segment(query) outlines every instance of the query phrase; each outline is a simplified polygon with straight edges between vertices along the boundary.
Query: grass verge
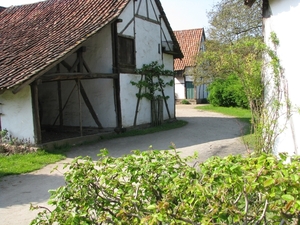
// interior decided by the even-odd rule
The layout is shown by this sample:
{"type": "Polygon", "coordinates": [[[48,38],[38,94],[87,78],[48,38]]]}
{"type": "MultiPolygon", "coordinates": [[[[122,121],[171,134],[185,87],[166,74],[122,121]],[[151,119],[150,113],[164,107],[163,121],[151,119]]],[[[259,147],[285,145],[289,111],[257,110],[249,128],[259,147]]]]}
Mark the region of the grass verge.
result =
{"type": "Polygon", "coordinates": [[[251,111],[247,109],[238,108],[230,107],[218,107],[210,105],[203,105],[205,106],[200,106],[196,107],[197,109],[211,111],[220,113],[238,118],[241,121],[248,124],[250,127],[251,121],[251,111]]]}
{"type": "Polygon", "coordinates": [[[8,156],[0,154],[0,178],[4,176],[11,175],[18,175],[24,173],[31,172],[35,170],[39,169],[49,164],[54,163],[63,159],[67,156],[65,156],[66,151],[68,151],[70,147],[62,147],[64,148],[59,148],[52,151],[48,151],[40,149],[35,152],[30,153],[16,154],[8,155],[8,156]]]}
{"type": "MultiPolygon", "coordinates": [[[[23,154],[13,154],[7,156],[0,154],[0,178],[4,176],[11,175],[16,175],[33,171],[41,168],[49,164],[51,164],[61,160],[66,157],[65,153],[70,149],[70,146],[65,146],[49,151],[43,150],[39,150],[35,152],[23,154]]],[[[187,121],[178,120],[164,123],[160,126],[152,127],[141,129],[130,130],[124,133],[118,134],[113,133],[108,135],[102,136],[101,139],[108,139],[141,135],[159,132],[182,127],[186,125],[187,121]]]]}

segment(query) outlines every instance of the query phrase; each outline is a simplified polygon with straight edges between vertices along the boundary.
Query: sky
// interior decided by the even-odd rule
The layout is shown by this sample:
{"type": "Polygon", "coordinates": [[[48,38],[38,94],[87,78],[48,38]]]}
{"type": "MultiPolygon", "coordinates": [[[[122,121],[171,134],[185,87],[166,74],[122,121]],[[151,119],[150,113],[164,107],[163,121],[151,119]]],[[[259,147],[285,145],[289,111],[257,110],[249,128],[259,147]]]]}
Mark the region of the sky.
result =
{"type": "MultiPolygon", "coordinates": [[[[206,12],[209,11],[214,4],[220,0],[161,0],[162,5],[169,21],[173,30],[181,30],[199,28],[204,28],[206,31],[209,26],[208,21],[206,16],[206,12]]],[[[7,7],[13,5],[19,5],[31,3],[39,1],[40,0],[0,0],[0,6],[7,7]]]]}

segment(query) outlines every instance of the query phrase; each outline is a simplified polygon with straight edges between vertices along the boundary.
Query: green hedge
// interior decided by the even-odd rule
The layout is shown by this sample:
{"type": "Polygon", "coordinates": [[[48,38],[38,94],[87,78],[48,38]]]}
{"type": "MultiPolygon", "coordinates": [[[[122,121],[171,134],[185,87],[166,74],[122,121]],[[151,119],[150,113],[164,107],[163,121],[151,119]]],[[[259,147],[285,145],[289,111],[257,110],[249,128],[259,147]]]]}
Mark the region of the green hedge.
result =
{"type": "Polygon", "coordinates": [[[46,210],[38,215],[32,224],[52,224],[56,222],[60,224],[209,224],[290,224],[299,224],[300,212],[300,192],[299,183],[300,160],[295,158],[290,163],[286,163],[286,158],[282,154],[282,159],[278,159],[272,155],[263,154],[259,156],[252,155],[245,157],[239,155],[222,158],[214,157],[192,168],[186,159],[182,159],[175,151],[149,151],[143,152],[135,151],[131,154],[118,158],[108,156],[107,150],[102,150],[99,161],[93,162],[91,158],[77,159],[70,164],[70,170],[65,174],[66,186],[60,187],[56,190],[51,191],[51,196],[49,203],[56,207],[52,212],[46,210]]]}

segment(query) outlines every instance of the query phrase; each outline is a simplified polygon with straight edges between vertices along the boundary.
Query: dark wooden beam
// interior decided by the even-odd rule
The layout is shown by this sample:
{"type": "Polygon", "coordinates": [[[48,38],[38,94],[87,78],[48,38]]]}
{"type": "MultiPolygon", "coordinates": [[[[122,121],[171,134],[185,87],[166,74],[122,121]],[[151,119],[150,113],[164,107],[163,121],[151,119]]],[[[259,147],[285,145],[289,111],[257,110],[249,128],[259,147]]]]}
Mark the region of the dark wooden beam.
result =
{"type": "Polygon", "coordinates": [[[90,69],[85,61],[83,57],[82,58],[82,59],[84,67],[88,73],[92,73],[90,69]]]}
{"type": "Polygon", "coordinates": [[[120,79],[116,79],[112,80],[114,81],[114,86],[115,102],[116,115],[117,123],[117,127],[122,128],[122,118],[121,107],[120,90],[120,79]]]}
{"type": "Polygon", "coordinates": [[[63,125],[63,112],[62,101],[61,86],[61,81],[59,81],[57,82],[58,88],[58,92],[59,108],[59,114],[60,124],[59,124],[61,128],[63,125]]]}
{"type": "Polygon", "coordinates": [[[36,144],[40,144],[42,143],[41,128],[40,115],[39,111],[38,94],[38,89],[37,82],[33,82],[31,85],[32,99],[33,108],[34,132],[34,136],[36,144]]]}
{"type": "MultiPolygon", "coordinates": [[[[77,68],[77,72],[79,72],[83,73],[84,66],[83,63],[83,50],[81,47],[77,52],[77,57],[78,61],[77,68]]],[[[70,72],[72,72],[71,70],[70,72]]]]}
{"type": "Polygon", "coordinates": [[[79,62],[79,58],[77,57],[74,63],[69,71],[70,72],[74,72],[74,71],[77,66],[79,62]]]}
{"type": "Polygon", "coordinates": [[[92,79],[101,78],[116,79],[118,78],[118,74],[114,73],[74,73],[55,73],[53,74],[45,75],[40,78],[43,82],[56,81],[61,80],[66,80],[83,79],[92,79]]]}
{"type": "Polygon", "coordinates": [[[81,83],[80,85],[80,80],[77,80],[76,83],[77,83],[78,91],[78,96],[79,112],[79,119],[80,131],[80,135],[83,136],[83,132],[82,119],[82,107],[81,102],[80,91],[80,87],[81,83]]]}
{"type": "Polygon", "coordinates": [[[55,122],[51,125],[54,126],[55,125],[59,117],[63,115],[62,114],[67,104],[68,103],[71,96],[76,87],[76,84],[75,84],[68,97],[63,107],[62,108],[54,121],[55,122]]]}
{"type": "Polygon", "coordinates": [[[118,21],[115,21],[111,26],[112,43],[113,57],[113,72],[116,73],[117,73],[117,79],[115,79],[113,80],[114,90],[114,100],[116,116],[117,126],[118,128],[122,128],[122,118],[121,107],[120,88],[120,83],[119,72],[118,53],[118,34],[117,25],[118,21]]]}
{"type": "Polygon", "coordinates": [[[136,17],[143,20],[156,24],[160,25],[160,22],[146,17],[136,14],[135,17],[136,17]]]}
{"type": "Polygon", "coordinates": [[[41,76],[51,69],[54,66],[62,61],[68,57],[73,54],[73,52],[80,48],[80,46],[78,43],[73,49],[69,49],[69,52],[62,57],[58,59],[54,62],[40,69],[40,71],[36,73],[30,78],[24,82],[20,84],[20,85],[13,89],[12,93],[15,94],[17,93],[25,87],[30,84],[36,80],[41,76]]]}
{"type": "Polygon", "coordinates": [[[89,99],[81,82],[79,81],[78,80],[78,84],[80,87],[80,92],[82,97],[85,102],[86,106],[88,107],[89,111],[91,114],[95,122],[98,126],[98,128],[102,129],[103,127],[98,118],[96,113],[95,112],[91,103],[89,100],[89,99]]]}
{"type": "Polygon", "coordinates": [[[117,73],[119,72],[118,67],[118,36],[117,27],[117,23],[116,21],[111,24],[111,28],[112,44],[112,53],[113,69],[113,73],[117,73]]]}
{"type": "Polygon", "coordinates": [[[62,63],[61,64],[69,71],[70,71],[72,67],[66,62],[64,60],[60,62],[62,63]]]}

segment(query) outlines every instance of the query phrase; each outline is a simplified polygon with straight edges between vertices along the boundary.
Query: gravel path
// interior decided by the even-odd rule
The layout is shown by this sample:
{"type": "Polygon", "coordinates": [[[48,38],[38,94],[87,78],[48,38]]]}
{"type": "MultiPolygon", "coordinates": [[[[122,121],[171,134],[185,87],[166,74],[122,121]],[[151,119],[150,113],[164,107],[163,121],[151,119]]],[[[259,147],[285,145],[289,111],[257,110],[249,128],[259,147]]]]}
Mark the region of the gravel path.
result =
{"type": "Polygon", "coordinates": [[[196,150],[199,155],[199,161],[203,161],[210,157],[215,155],[224,156],[231,154],[246,154],[246,149],[239,137],[243,128],[242,124],[233,118],[216,113],[202,111],[194,109],[194,105],[176,105],[176,114],[178,119],[188,121],[187,125],[181,128],[140,136],[129,137],[103,141],[95,143],[91,145],[79,146],[75,146],[68,154],[67,159],[59,162],[55,164],[49,165],[40,170],[30,173],[21,175],[4,177],[0,182],[0,225],[27,225],[36,215],[38,211],[29,211],[30,203],[42,205],[46,206],[49,195],[48,190],[64,185],[63,170],[64,163],[69,162],[76,156],[84,156],[88,155],[96,159],[100,149],[107,148],[112,156],[118,157],[129,153],[134,149],[147,150],[151,144],[154,149],[168,149],[172,141],[176,146],[177,150],[180,151],[182,156],[192,155],[196,150]],[[58,171],[51,172],[57,165],[58,171]]]}

